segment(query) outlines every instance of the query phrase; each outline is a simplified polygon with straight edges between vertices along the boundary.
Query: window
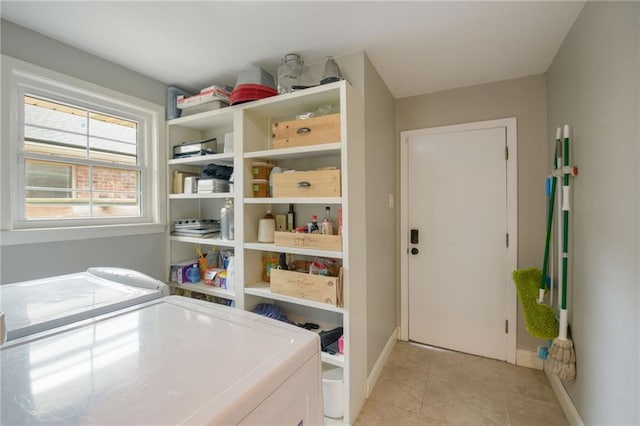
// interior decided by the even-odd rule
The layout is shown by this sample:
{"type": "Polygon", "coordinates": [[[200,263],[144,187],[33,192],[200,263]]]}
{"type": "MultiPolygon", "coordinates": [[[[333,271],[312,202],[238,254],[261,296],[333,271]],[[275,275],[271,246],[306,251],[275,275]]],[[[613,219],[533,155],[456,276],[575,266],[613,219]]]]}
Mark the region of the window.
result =
{"type": "Polygon", "coordinates": [[[24,220],[68,218],[124,217],[140,217],[142,213],[140,180],[142,169],[138,164],[138,122],[28,95],[24,97],[24,139],[21,155],[24,160],[25,179],[24,220]]]}
{"type": "Polygon", "coordinates": [[[10,149],[3,143],[2,177],[11,181],[10,186],[2,185],[2,230],[41,229],[119,225],[159,224],[165,221],[163,205],[160,201],[159,190],[162,177],[159,172],[164,156],[159,155],[162,110],[159,106],[3,56],[3,74],[8,75],[8,79],[3,78],[3,90],[11,94],[9,105],[3,104],[3,128],[9,122],[9,134],[2,133],[10,142],[10,149]]]}

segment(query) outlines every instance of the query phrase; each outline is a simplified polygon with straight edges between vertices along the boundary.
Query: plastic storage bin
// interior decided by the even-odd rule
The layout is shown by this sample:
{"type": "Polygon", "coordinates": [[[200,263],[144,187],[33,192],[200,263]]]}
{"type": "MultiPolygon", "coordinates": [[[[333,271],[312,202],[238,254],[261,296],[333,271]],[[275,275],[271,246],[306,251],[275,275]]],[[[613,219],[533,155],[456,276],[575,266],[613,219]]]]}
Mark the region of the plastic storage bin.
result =
{"type": "Polygon", "coordinates": [[[343,369],[332,365],[323,364],[323,398],[324,414],[326,417],[337,418],[342,418],[344,414],[345,405],[344,407],[345,396],[344,392],[343,369]]]}
{"type": "Polygon", "coordinates": [[[252,179],[252,186],[253,196],[257,198],[269,197],[269,181],[265,179],[252,179]]]}

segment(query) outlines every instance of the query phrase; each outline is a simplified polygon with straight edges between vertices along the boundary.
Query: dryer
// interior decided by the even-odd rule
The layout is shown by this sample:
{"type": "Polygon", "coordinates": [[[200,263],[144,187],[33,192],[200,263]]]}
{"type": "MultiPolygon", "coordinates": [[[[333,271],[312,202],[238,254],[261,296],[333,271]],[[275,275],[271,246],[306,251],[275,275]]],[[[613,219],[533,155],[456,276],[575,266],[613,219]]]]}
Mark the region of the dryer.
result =
{"type": "Polygon", "coordinates": [[[320,343],[318,335],[298,327],[237,309],[178,296],[169,296],[7,342],[1,349],[1,391],[0,424],[58,424],[175,424],[312,425],[323,424],[322,405],[320,343]]]}
{"type": "Polygon", "coordinates": [[[6,338],[11,340],[54,328],[116,310],[169,295],[169,287],[160,281],[134,270],[112,267],[93,267],[84,272],[63,275],[3,285],[0,285],[0,312],[4,313],[6,324],[6,338]]]}

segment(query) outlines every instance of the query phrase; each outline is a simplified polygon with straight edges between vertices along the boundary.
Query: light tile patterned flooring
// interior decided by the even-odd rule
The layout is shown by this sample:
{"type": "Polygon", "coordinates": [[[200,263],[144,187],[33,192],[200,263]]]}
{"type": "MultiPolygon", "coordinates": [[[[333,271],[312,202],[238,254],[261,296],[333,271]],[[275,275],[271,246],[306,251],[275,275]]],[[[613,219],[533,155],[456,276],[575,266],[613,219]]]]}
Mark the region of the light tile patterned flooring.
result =
{"type": "Polygon", "coordinates": [[[416,345],[398,340],[372,392],[354,425],[468,425],[472,426],[489,425],[543,425],[547,426],[569,425],[545,375],[542,371],[516,366],[503,362],[475,356],[416,345]]]}

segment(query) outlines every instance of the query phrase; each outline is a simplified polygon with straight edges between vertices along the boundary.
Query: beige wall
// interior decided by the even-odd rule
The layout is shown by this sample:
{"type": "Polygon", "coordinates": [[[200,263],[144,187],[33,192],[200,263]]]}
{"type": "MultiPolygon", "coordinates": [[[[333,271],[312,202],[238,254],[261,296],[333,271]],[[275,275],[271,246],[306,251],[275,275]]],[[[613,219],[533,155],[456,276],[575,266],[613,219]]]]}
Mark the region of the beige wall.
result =
{"type": "MultiPolygon", "coordinates": [[[[543,75],[533,76],[457,89],[431,94],[400,99],[396,101],[396,134],[408,130],[510,117],[517,117],[518,140],[518,268],[541,267],[544,245],[546,214],[546,205],[544,187],[548,164],[551,164],[546,141],[546,129],[545,79],[543,75]]],[[[519,306],[517,347],[535,351],[538,344],[543,342],[531,337],[526,331],[519,306]]]]}
{"type": "Polygon", "coordinates": [[[397,313],[396,309],[398,248],[395,242],[398,228],[396,202],[393,207],[389,207],[389,194],[395,198],[397,173],[396,169],[395,100],[374,67],[365,55],[365,120],[366,204],[367,266],[367,373],[371,372],[386,343],[397,326],[397,313]]]}
{"type": "Polygon", "coordinates": [[[557,125],[570,124],[573,131],[572,163],[579,167],[579,175],[572,180],[573,201],[570,228],[570,274],[568,310],[570,326],[576,354],[577,378],[564,384],[585,425],[640,425],[640,349],[639,254],[640,210],[639,205],[640,123],[640,4],[636,2],[588,2],[577,19],[547,72],[548,135],[553,134],[557,125]]]}

